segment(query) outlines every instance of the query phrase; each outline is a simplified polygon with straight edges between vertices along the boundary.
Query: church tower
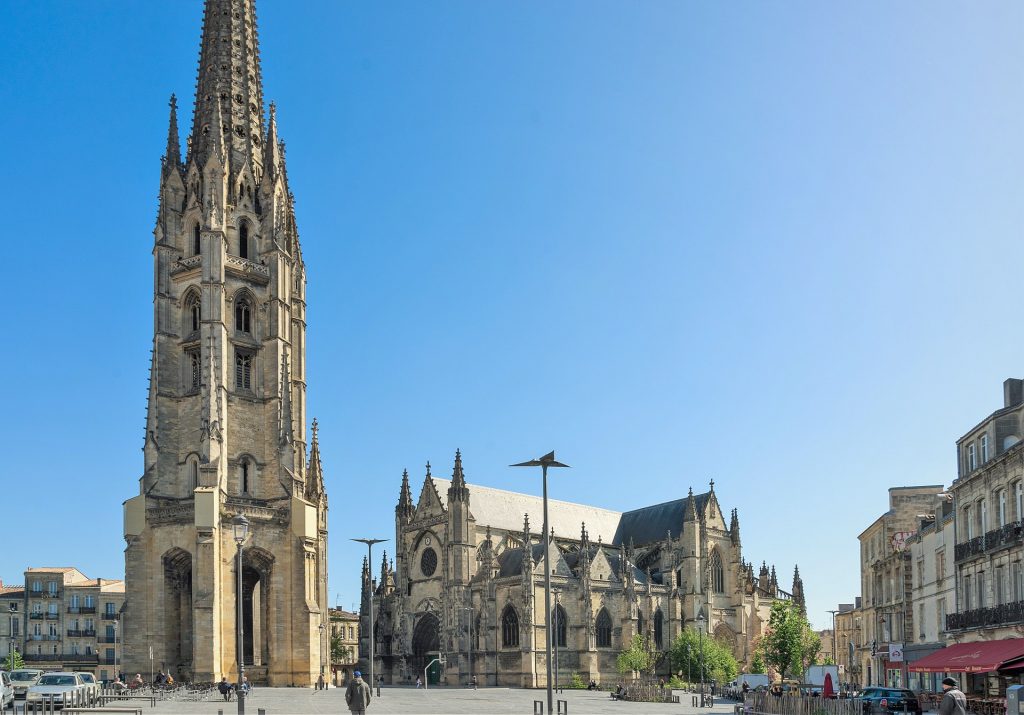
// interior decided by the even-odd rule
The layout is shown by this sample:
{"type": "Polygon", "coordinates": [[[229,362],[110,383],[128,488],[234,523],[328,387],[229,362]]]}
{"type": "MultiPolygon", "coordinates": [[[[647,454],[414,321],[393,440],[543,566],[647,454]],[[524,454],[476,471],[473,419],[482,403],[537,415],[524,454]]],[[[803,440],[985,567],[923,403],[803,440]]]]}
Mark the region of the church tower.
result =
{"type": "Polygon", "coordinates": [[[126,585],[123,670],[149,673],[150,661],[180,678],[206,682],[238,677],[236,633],[237,571],[232,519],[243,514],[249,522],[249,536],[242,546],[243,658],[249,679],[274,685],[306,686],[315,681],[327,659],[327,570],[326,496],[315,420],[307,458],[305,272],[274,106],[265,120],[254,0],[206,0],[195,101],[184,162],[180,153],[176,99],[172,94],[166,153],[161,163],[159,205],[154,233],[154,327],[142,474],[137,495],[124,502],[126,585]]]}

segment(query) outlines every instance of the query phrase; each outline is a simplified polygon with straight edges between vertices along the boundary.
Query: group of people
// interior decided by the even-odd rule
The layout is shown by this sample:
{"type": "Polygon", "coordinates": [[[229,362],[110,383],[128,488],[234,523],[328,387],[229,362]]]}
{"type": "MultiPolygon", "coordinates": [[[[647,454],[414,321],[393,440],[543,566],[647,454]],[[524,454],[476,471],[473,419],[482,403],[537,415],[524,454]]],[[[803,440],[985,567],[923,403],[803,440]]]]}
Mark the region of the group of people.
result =
{"type": "MultiPolygon", "coordinates": [[[[216,687],[225,701],[231,700],[232,696],[240,687],[236,684],[229,683],[226,677],[223,677],[216,687]]],[[[246,695],[250,694],[251,688],[247,676],[242,675],[241,691],[246,695]]]]}

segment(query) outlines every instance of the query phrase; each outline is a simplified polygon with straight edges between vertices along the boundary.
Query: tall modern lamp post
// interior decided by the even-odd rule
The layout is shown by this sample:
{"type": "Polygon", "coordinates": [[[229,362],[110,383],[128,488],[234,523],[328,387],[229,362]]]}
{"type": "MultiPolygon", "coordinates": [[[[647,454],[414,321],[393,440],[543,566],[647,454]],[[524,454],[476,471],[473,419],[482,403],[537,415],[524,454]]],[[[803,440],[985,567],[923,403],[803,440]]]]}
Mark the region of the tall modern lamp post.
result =
{"type": "Polygon", "coordinates": [[[512,465],[512,467],[534,467],[538,466],[542,467],[543,490],[543,526],[545,569],[545,627],[547,636],[545,642],[547,711],[550,715],[553,711],[552,666],[551,660],[552,654],[551,646],[552,642],[551,617],[551,586],[550,582],[551,568],[548,558],[550,547],[550,531],[548,514],[547,469],[551,467],[567,468],[570,466],[556,461],[554,450],[540,458],[512,465]]]}
{"type": "Polygon", "coordinates": [[[705,702],[705,687],[704,664],[703,637],[703,632],[706,620],[703,607],[701,607],[697,616],[699,635],[699,640],[700,658],[699,662],[700,676],[701,683],[700,688],[701,695],[700,702],[702,708],[705,702]]]}
{"type": "MultiPolygon", "coordinates": [[[[369,593],[369,659],[368,670],[370,679],[369,684],[371,689],[376,687],[374,676],[374,642],[375,638],[373,597],[372,574],[368,585],[369,593]]],[[[368,549],[368,566],[372,570],[372,545],[387,541],[387,539],[376,539],[354,538],[352,541],[363,543],[367,545],[368,549]]]]}
{"type": "Polygon", "coordinates": [[[838,665],[837,656],[837,641],[836,622],[835,617],[838,610],[830,610],[828,611],[832,616],[832,660],[834,665],[838,665]]]}
{"type": "MultiPolygon", "coordinates": [[[[321,677],[325,675],[325,662],[326,662],[324,646],[324,638],[327,627],[323,622],[321,617],[321,622],[319,625],[321,658],[320,673],[321,677]]],[[[329,679],[329,675],[325,680],[325,682],[329,679]]]]}
{"type": "Polygon", "coordinates": [[[237,698],[239,715],[244,715],[245,711],[244,668],[244,649],[243,645],[244,633],[244,620],[242,584],[242,545],[248,535],[249,523],[244,515],[240,514],[233,519],[233,534],[237,547],[236,563],[237,581],[237,599],[236,634],[238,669],[238,677],[237,698]]]}

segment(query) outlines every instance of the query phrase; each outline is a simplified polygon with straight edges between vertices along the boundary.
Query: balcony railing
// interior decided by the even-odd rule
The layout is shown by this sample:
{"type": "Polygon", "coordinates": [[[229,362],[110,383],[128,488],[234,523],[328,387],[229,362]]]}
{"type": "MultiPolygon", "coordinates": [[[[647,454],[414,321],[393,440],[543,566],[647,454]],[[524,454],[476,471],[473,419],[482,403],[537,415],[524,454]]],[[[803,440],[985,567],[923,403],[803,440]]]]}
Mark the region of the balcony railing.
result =
{"type": "Polygon", "coordinates": [[[59,614],[55,612],[47,612],[45,615],[45,619],[48,620],[59,620],[59,614]]]}
{"type": "Polygon", "coordinates": [[[117,643],[117,636],[110,636],[104,635],[97,638],[97,642],[101,644],[113,644],[117,643]]]}
{"type": "Polygon", "coordinates": [[[954,630],[994,626],[1020,622],[1024,621],[1024,601],[1017,601],[1011,603],[990,607],[975,609],[947,615],[946,620],[946,630],[954,630]]]}
{"type": "Polygon", "coordinates": [[[69,629],[66,634],[70,637],[95,637],[97,631],[93,630],[79,630],[69,629]]]}
{"type": "Polygon", "coordinates": [[[27,663],[40,662],[58,662],[63,660],[64,656],[60,654],[37,654],[27,653],[23,655],[24,659],[27,663]]]}
{"type": "Polygon", "coordinates": [[[93,653],[91,654],[65,654],[63,657],[63,661],[71,663],[97,663],[99,659],[98,654],[93,653]]]}
{"type": "Polygon", "coordinates": [[[116,665],[117,663],[116,658],[112,657],[108,657],[104,656],[104,657],[100,658],[98,662],[103,665],[116,665]]]}
{"type": "Polygon", "coordinates": [[[1017,521],[989,531],[985,534],[955,545],[955,560],[959,562],[989,552],[1024,543],[1024,522],[1017,521]]]}
{"type": "Polygon", "coordinates": [[[29,618],[35,620],[41,620],[44,618],[44,614],[41,612],[33,612],[29,614],[29,618]]]}
{"type": "Polygon", "coordinates": [[[68,613],[77,614],[96,614],[96,606],[69,606],[67,610],[68,613]]]}
{"type": "Polygon", "coordinates": [[[102,620],[117,620],[118,616],[116,612],[103,612],[101,616],[102,620]]]}

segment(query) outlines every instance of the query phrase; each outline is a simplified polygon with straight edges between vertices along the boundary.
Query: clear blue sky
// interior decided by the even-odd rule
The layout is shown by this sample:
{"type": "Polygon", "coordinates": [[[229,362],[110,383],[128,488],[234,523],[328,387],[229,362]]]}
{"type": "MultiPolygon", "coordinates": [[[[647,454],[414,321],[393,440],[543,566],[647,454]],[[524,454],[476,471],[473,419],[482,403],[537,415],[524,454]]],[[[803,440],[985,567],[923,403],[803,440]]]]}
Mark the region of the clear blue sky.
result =
{"type": "MultiPolygon", "coordinates": [[[[427,459],[446,477],[458,446],[471,482],[539,493],[539,479],[505,465],[555,449],[574,468],[553,479],[551,496],[623,510],[683,496],[714,478],[721,503],[740,510],[745,557],[776,564],[785,585],[799,562],[815,624],[829,624],[825,610],[858,594],[857,534],[885,510],[888,486],[952,481],[955,438],[1001,404],[1001,380],[1022,375],[1019,284],[1024,220],[1024,6],[1017,3],[761,3],[463,2],[352,3],[259,1],[265,97],[277,102],[309,277],[309,417],[319,417],[330,500],[331,602],[358,602],[359,536],[394,537],[393,511],[404,466],[418,488],[427,459]]],[[[0,3],[0,136],[4,137],[6,333],[3,434],[6,548],[0,550],[0,578],[17,582],[25,566],[74,564],[93,577],[123,574],[120,503],[138,490],[151,330],[152,232],[169,94],[176,91],[190,120],[202,10],[199,0],[170,2],[0,3]]]]}

